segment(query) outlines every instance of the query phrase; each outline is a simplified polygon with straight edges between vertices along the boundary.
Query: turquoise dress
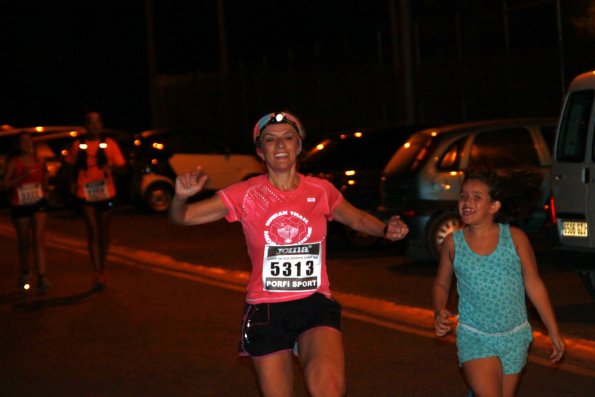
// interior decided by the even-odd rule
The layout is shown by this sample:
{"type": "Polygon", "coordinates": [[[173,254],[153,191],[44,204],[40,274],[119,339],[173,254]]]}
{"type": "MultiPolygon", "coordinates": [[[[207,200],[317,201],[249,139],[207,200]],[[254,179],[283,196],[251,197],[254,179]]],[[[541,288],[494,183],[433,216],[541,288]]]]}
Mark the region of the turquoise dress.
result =
{"type": "Polygon", "coordinates": [[[513,242],[509,225],[499,224],[499,240],[496,248],[490,255],[479,255],[472,251],[466,242],[462,229],[453,234],[455,248],[454,271],[456,276],[459,301],[459,324],[457,330],[457,343],[459,363],[474,359],[496,356],[501,360],[505,373],[519,373],[526,363],[528,348],[532,340],[531,328],[527,320],[524,284],[520,260],[513,242]]]}

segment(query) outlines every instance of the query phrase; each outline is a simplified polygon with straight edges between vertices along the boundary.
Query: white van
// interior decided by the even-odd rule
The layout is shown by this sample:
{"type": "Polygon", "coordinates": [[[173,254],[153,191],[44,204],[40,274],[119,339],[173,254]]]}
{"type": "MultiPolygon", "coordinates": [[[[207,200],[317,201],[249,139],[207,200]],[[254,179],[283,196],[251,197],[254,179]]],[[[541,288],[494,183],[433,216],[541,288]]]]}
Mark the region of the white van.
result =
{"type": "Polygon", "coordinates": [[[557,226],[557,234],[560,248],[568,250],[571,255],[564,255],[568,260],[568,265],[580,274],[588,290],[595,296],[595,139],[594,135],[595,123],[595,70],[578,75],[571,83],[565,100],[557,131],[554,152],[554,159],[551,174],[552,204],[552,213],[557,226]]]}

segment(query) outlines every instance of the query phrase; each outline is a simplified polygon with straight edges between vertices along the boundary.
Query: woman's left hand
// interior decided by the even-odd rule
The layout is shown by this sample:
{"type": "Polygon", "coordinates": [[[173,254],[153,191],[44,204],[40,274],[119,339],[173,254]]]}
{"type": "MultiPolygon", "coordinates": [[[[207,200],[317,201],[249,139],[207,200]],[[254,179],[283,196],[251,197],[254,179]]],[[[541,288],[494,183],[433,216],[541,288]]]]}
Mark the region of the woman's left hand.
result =
{"type": "Polygon", "coordinates": [[[552,335],[550,337],[553,349],[553,351],[550,357],[553,363],[557,363],[558,362],[563,358],[565,350],[565,345],[563,339],[558,335],[552,335]]]}
{"type": "Polygon", "coordinates": [[[387,224],[386,231],[384,236],[387,240],[394,241],[400,240],[404,238],[408,234],[409,230],[408,226],[402,221],[398,215],[396,216],[392,216],[387,224]]]}

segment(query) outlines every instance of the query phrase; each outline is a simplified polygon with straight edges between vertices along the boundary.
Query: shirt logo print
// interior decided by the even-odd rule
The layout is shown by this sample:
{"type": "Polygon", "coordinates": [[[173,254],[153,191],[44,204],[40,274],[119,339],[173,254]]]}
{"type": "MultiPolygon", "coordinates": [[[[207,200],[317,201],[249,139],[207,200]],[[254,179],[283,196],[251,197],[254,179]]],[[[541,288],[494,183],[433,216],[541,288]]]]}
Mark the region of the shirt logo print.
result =
{"type": "Polygon", "coordinates": [[[299,231],[297,227],[292,227],[291,225],[287,224],[282,224],[281,226],[277,228],[277,234],[281,237],[283,238],[285,243],[290,243],[294,237],[298,234],[298,230],[299,231]]]}
{"type": "Polygon", "coordinates": [[[312,228],[309,224],[309,220],[297,212],[291,211],[280,211],[269,218],[265,224],[264,238],[267,244],[275,245],[296,244],[300,244],[306,241],[310,238],[312,232],[312,228]]]}

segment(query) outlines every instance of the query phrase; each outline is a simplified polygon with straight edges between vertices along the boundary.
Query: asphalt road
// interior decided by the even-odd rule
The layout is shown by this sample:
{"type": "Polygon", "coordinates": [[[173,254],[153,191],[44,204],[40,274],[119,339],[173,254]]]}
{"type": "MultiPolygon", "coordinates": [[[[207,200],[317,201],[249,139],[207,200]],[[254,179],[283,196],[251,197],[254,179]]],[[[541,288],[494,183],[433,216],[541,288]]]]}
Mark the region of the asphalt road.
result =
{"type": "MultiPolygon", "coordinates": [[[[47,296],[18,293],[15,288],[18,270],[14,235],[5,209],[0,214],[0,396],[165,396],[259,396],[249,358],[238,358],[236,351],[246,275],[249,268],[239,225],[222,222],[200,227],[172,226],[164,216],[138,213],[129,208],[121,208],[114,214],[112,224],[112,248],[109,260],[110,288],[100,293],[91,292],[91,271],[86,251],[83,221],[72,212],[53,213],[47,224],[48,278],[54,283],[47,296]]],[[[395,246],[382,246],[373,250],[359,251],[346,249],[334,240],[329,245],[329,272],[336,298],[344,305],[344,331],[349,396],[465,396],[465,386],[456,363],[456,354],[452,338],[440,339],[433,337],[428,317],[433,266],[413,264],[395,246]]],[[[531,308],[532,322],[537,336],[518,396],[592,396],[595,389],[595,304],[582,287],[577,277],[556,264],[551,252],[540,251],[542,274],[551,294],[562,330],[570,343],[569,357],[562,365],[552,366],[546,363],[547,344],[539,338],[541,325],[531,308]]],[[[306,395],[296,362],[296,386],[298,397],[306,395]]]]}

